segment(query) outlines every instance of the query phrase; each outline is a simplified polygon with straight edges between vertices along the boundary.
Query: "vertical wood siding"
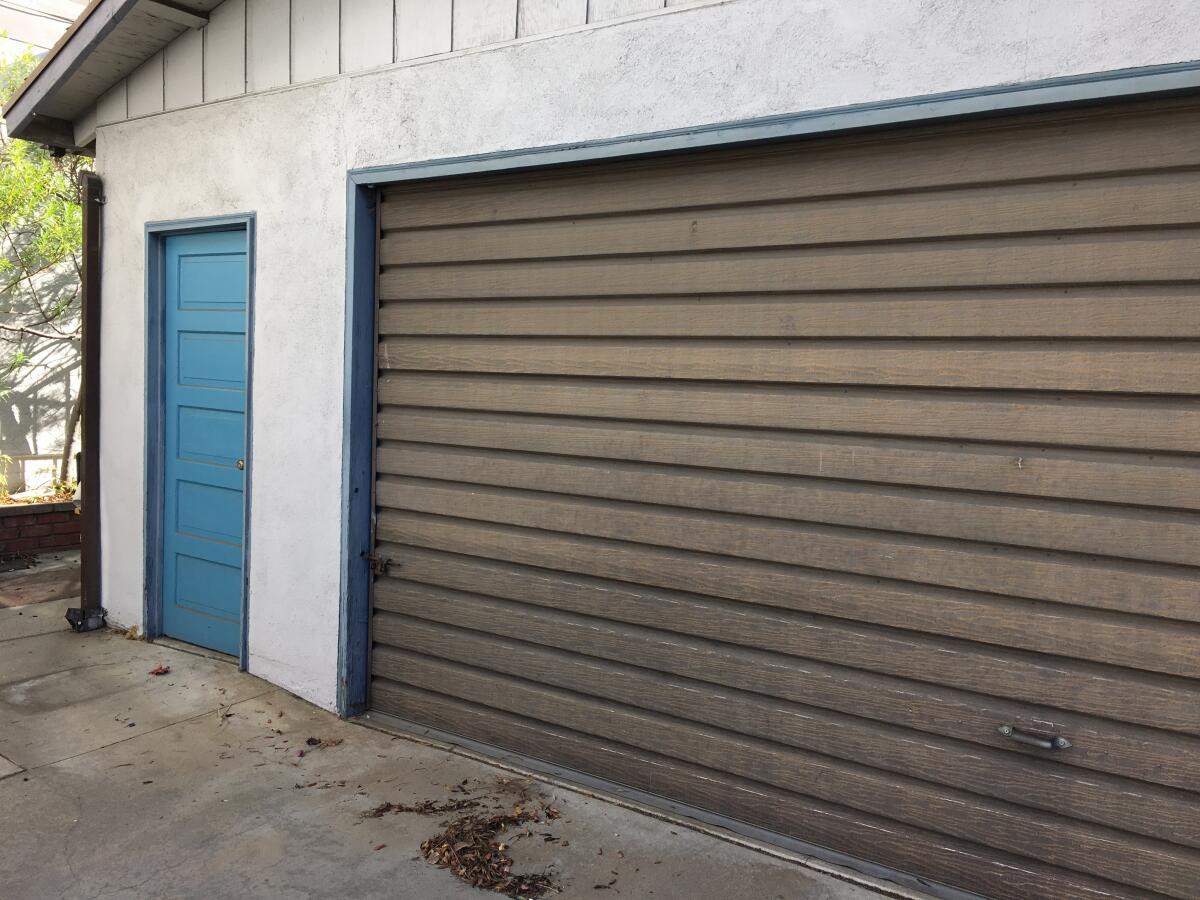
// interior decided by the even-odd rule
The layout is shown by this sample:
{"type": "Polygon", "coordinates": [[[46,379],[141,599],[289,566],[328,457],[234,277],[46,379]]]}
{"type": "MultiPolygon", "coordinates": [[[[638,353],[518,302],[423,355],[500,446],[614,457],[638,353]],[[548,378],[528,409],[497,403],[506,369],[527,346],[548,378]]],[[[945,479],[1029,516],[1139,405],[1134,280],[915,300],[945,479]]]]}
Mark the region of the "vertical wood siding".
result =
{"type": "Polygon", "coordinates": [[[186,31],[164,49],[164,103],[166,111],[199,104],[204,101],[203,87],[204,49],[205,34],[203,30],[186,31]]]}
{"type": "Polygon", "coordinates": [[[160,51],[128,77],[128,116],[133,117],[153,114],[164,111],[164,51],[160,51]]]}
{"type": "Polygon", "coordinates": [[[286,0],[227,0],[211,12],[209,24],[202,29],[186,31],[168,45],[163,53],[117,84],[98,104],[98,124],[102,125],[236,96],[446,52],[543,34],[702,0],[609,0],[589,3],[584,0],[286,0]],[[124,100],[128,82],[129,104],[124,100]]]}
{"type": "Polygon", "coordinates": [[[289,84],[290,78],[290,20],[291,0],[247,0],[247,44],[246,49],[247,71],[247,90],[253,92],[289,84]]]}
{"type": "Polygon", "coordinates": [[[1129,106],[389,188],[381,205],[377,552],[393,565],[374,585],[372,706],[381,711],[544,758],[942,882],[1002,898],[1195,897],[1200,881],[1200,345],[1200,108],[1183,102],[1129,106]],[[1070,749],[1050,753],[1005,739],[998,725],[1069,738],[1070,749]]]}
{"type": "Polygon", "coordinates": [[[204,63],[204,99],[208,102],[243,94],[246,89],[245,47],[246,43],[246,0],[227,0],[212,12],[208,26],[205,30],[204,63]]]}

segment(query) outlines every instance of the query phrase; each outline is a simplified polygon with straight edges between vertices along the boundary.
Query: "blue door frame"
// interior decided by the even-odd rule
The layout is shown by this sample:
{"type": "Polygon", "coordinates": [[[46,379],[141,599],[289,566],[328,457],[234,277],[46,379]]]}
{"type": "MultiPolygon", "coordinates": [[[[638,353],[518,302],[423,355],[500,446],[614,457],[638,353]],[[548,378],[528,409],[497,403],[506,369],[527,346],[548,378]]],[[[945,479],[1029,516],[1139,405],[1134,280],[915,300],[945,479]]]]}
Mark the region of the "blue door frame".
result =
{"type": "MultiPolygon", "coordinates": [[[[146,225],[146,318],[147,322],[146,421],[145,634],[151,639],[162,636],[172,624],[172,635],[237,654],[242,671],[248,667],[247,645],[250,499],[253,455],[251,448],[255,215],[251,214],[151,223],[146,225]],[[167,486],[174,478],[186,479],[188,462],[180,462],[172,450],[180,435],[166,418],[178,386],[167,387],[167,362],[178,363],[179,342],[168,345],[169,331],[181,314],[177,309],[169,322],[167,302],[177,303],[180,286],[167,263],[185,243],[202,253],[245,249],[244,350],[233,341],[226,342],[220,363],[244,374],[244,401],[236,397],[231,412],[245,411],[240,435],[233,434],[225,441],[234,448],[240,436],[244,471],[236,471],[233,459],[219,461],[196,490],[225,495],[241,481],[240,521],[218,523],[229,535],[210,535],[223,541],[212,546],[214,560],[234,572],[225,588],[229,606],[224,625],[170,606],[165,591],[174,592],[179,580],[165,553],[174,540],[191,541],[189,536],[178,537],[165,524],[176,519],[178,497],[167,486]],[[237,622],[231,619],[236,606],[237,622]]],[[[215,314],[212,303],[200,303],[194,315],[203,307],[208,315],[215,314]]],[[[194,511],[201,519],[215,511],[203,506],[194,511]]],[[[237,518],[237,509],[223,511],[224,519],[237,518]]],[[[229,329],[233,322],[215,325],[214,332],[229,329]]],[[[204,392],[203,377],[191,389],[204,392]]],[[[204,534],[205,521],[196,521],[199,533],[204,534]]],[[[243,315],[237,310],[216,317],[243,315]]]]}

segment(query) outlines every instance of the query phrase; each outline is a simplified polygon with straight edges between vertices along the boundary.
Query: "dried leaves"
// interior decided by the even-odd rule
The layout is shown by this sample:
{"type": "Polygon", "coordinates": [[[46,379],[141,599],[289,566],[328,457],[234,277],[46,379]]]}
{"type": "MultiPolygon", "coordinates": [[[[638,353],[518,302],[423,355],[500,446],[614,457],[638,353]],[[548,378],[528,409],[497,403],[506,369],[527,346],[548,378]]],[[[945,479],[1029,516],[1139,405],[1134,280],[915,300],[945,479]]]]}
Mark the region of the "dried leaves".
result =
{"type": "MultiPolygon", "coordinates": [[[[519,784],[508,778],[497,778],[490,794],[472,796],[468,778],[455,785],[447,785],[449,792],[463,796],[438,802],[428,799],[411,805],[385,802],[361,814],[363,819],[380,818],[388,814],[407,813],[422,815],[437,815],[482,809],[489,798],[494,803],[493,810],[507,810],[489,815],[481,811],[440,823],[444,830],[421,843],[422,856],[429,862],[449,870],[461,880],[475,887],[513,898],[538,898],[561,889],[547,873],[513,873],[514,860],[507,854],[508,846],[499,837],[509,829],[523,828],[515,837],[520,838],[534,835],[528,824],[560,819],[560,811],[532,793],[528,784],[519,784]],[[516,794],[510,809],[496,794],[516,794]]],[[[547,842],[558,842],[549,832],[541,832],[547,842]]]]}
{"type": "Polygon", "coordinates": [[[470,799],[461,799],[438,804],[431,800],[425,800],[416,804],[410,805],[385,802],[363,813],[361,818],[380,818],[386,814],[407,813],[413,813],[423,815],[436,815],[476,808],[481,805],[478,800],[470,799]]]}
{"type": "Polygon", "coordinates": [[[421,851],[427,860],[452,872],[461,880],[476,887],[514,898],[540,897],[559,889],[546,873],[512,873],[513,861],[506,852],[507,846],[496,839],[500,834],[510,828],[541,821],[541,813],[527,810],[518,805],[509,813],[490,816],[468,815],[454,820],[440,833],[422,842],[421,851]]]}
{"type": "Polygon", "coordinates": [[[343,743],[344,738],[331,738],[325,739],[317,737],[308,737],[305,742],[307,746],[316,749],[326,749],[337,746],[343,743]]]}

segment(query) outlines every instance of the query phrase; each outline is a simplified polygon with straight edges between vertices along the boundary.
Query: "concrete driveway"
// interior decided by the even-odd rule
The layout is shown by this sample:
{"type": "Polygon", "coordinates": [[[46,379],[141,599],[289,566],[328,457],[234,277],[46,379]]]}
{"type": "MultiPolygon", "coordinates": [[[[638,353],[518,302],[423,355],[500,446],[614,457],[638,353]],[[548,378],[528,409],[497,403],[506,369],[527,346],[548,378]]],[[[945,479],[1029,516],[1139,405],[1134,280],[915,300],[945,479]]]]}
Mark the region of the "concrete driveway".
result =
{"type": "Polygon", "coordinates": [[[75,636],[61,619],[66,601],[0,610],[0,895],[16,898],[426,898],[466,899],[490,896],[421,858],[420,845],[457,814],[390,813],[363,818],[380,803],[475,801],[483,811],[554,807],[559,816],[505,834],[517,872],[549,872],[565,897],[741,898],[856,900],[902,894],[852,883],[834,870],[822,871],[434,746],[341,720],[235,668],[229,661],[105,632],[75,636]],[[168,675],[149,674],[159,665],[171,667],[168,675]]]}

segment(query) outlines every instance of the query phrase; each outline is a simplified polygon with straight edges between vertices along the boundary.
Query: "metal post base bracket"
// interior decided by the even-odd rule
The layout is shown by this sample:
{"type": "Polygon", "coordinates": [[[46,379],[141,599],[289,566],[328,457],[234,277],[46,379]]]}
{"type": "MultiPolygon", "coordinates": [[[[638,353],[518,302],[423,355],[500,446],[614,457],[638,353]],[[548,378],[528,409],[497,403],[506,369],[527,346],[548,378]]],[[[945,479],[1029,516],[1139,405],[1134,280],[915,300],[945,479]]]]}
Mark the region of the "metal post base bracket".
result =
{"type": "Polygon", "coordinates": [[[68,608],[65,617],[75,632],[80,633],[97,630],[106,626],[107,611],[102,608],[95,609],[77,608],[68,608]]]}

